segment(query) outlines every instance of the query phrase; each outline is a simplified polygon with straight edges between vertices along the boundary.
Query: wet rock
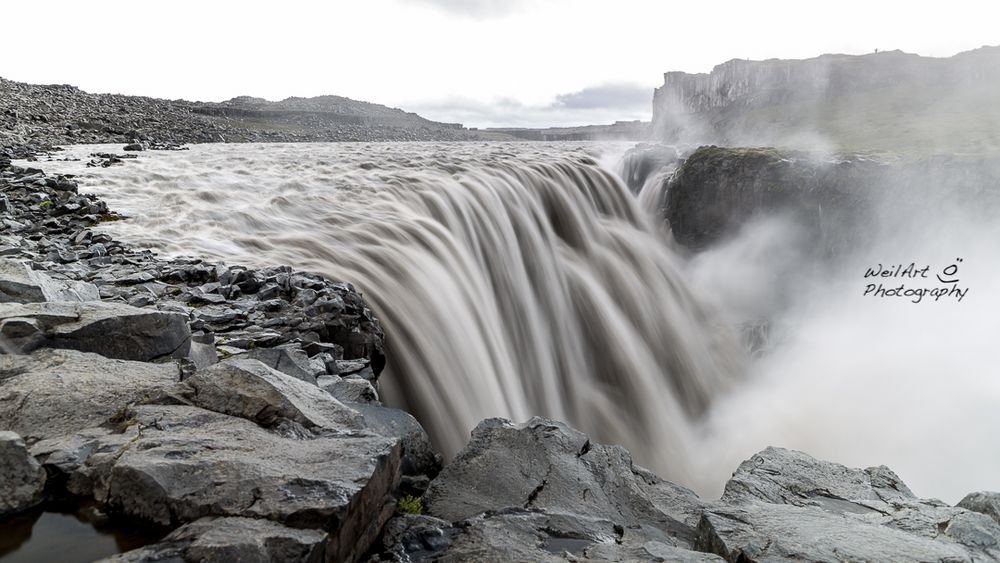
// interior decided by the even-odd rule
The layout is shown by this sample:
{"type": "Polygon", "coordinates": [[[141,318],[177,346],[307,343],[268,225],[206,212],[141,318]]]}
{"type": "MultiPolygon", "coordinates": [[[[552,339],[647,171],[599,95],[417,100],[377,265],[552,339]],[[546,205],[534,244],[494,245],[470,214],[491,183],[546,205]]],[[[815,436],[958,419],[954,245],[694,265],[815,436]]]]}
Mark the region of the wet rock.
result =
{"type": "Polygon", "coordinates": [[[179,314],[132,307],[124,304],[100,301],[80,303],[58,303],[0,304],[0,321],[15,318],[34,319],[42,329],[43,338],[32,340],[31,347],[21,349],[26,352],[36,347],[62,348],[97,353],[110,358],[145,361],[171,355],[186,356],[190,346],[190,331],[186,318],[179,314]]]}
{"type": "Polygon", "coordinates": [[[12,431],[0,431],[0,517],[26,510],[42,501],[46,475],[41,466],[29,452],[22,437],[12,431]]]}
{"type": "Polygon", "coordinates": [[[42,349],[28,355],[0,355],[0,428],[16,431],[30,442],[53,437],[105,423],[131,404],[142,400],[176,383],[179,378],[179,370],[175,364],[153,364],[109,359],[99,355],[67,350],[42,349]]]}
{"type": "Polygon", "coordinates": [[[401,440],[403,449],[402,470],[403,475],[424,475],[432,478],[439,473],[442,463],[442,457],[433,447],[425,430],[413,416],[402,410],[371,404],[351,404],[350,406],[363,417],[364,427],[380,435],[401,440]]]}
{"type": "Polygon", "coordinates": [[[236,517],[204,518],[183,526],[172,532],[158,543],[101,560],[108,563],[140,563],[166,561],[197,561],[205,563],[225,563],[238,561],[244,563],[318,563],[324,560],[327,533],[317,530],[294,529],[268,520],[236,517]]]}
{"type": "Polygon", "coordinates": [[[96,286],[90,283],[56,280],[41,272],[33,270],[29,265],[17,260],[3,259],[0,263],[0,303],[28,303],[52,301],[99,301],[100,297],[96,286]]]}
{"type": "Polygon", "coordinates": [[[317,385],[322,389],[337,398],[338,400],[349,403],[379,403],[378,393],[369,381],[359,378],[353,378],[345,379],[338,376],[328,375],[317,377],[317,385]]]}
{"type": "Polygon", "coordinates": [[[273,426],[281,419],[291,420],[307,428],[330,429],[361,429],[362,418],[357,412],[347,407],[317,387],[275,370],[256,360],[250,359],[229,359],[200,371],[183,382],[179,393],[193,404],[208,410],[244,418],[265,426],[273,426]]]}

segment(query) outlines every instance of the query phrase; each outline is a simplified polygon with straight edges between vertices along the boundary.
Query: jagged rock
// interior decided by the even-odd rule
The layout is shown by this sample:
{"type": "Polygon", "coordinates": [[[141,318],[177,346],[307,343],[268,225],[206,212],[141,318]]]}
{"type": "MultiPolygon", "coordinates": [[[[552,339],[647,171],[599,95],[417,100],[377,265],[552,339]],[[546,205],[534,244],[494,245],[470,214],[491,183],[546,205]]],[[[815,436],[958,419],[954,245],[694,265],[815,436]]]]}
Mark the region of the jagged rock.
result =
{"type": "Polygon", "coordinates": [[[252,563],[318,563],[324,560],[326,533],[318,530],[293,529],[267,520],[236,517],[221,518],[204,518],[178,528],[157,543],[104,559],[104,563],[148,563],[164,561],[196,561],[204,563],[227,563],[231,562],[252,563]]]}
{"type": "Polygon", "coordinates": [[[400,439],[403,447],[402,471],[404,475],[425,475],[433,478],[440,471],[442,460],[430,442],[430,438],[419,422],[410,414],[401,410],[373,404],[351,404],[350,406],[363,416],[365,428],[385,437],[400,439]]]}
{"type": "Polygon", "coordinates": [[[274,369],[301,380],[315,385],[318,373],[303,350],[283,347],[277,348],[256,348],[249,351],[248,357],[252,359],[257,360],[274,369]]]}
{"type": "Polygon", "coordinates": [[[56,280],[41,272],[33,270],[29,265],[19,261],[10,259],[0,260],[0,303],[28,303],[52,301],[100,301],[100,296],[97,287],[90,283],[71,281],[56,280]]]}
{"type": "Polygon", "coordinates": [[[324,375],[317,378],[317,385],[322,389],[335,397],[341,401],[351,403],[379,403],[378,393],[369,381],[358,377],[344,378],[334,375],[324,375]]]}
{"type": "Polygon", "coordinates": [[[850,469],[838,464],[816,460],[803,453],[777,448],[768,448],[742,464],[728,483],[720,503],[707,509],[699,522],[696,547],[716,553],[731,561],[802,559],[813,561],[880,560],[962,561],[1000,558],[1000,527],[987,516],[946,505],[940,501],[918,499],[889,468],[850,469]]]}
{"type": "Polygon", "coordinates": [[[290,420],[309,428],[332,429],[361,429],[362,417],[356,412],[315,386],[270,368],[257,360],[247,359],[228,359],[198,372],[184,381],[178,393],[195,405],[216,412],[244,418],[266,426],[272,426],[282,419],[290,420]]]}
{"type": "Polygon", "coordinates": [[[956,506],[986,515],[992,518],[995,522],[1000,523],[1000,493],[983,491],[967,494],[956,506]]]}
{"type": "Polygon", "coordinates": [[[330,534],[326,543],[327,561],[355,560],[367,550],[392,512],[393,504],[390,494],[398,484],[401,449],[398,440],[346,431],[336,436],[287,437],[260,427],[251,421],[184,405],[140,405],[131,412],[127,427],[122,434],[93,431],[38,443],[31,451],[43,465],[62,475],[75,494],[90,494],[109,510],[156,523],[177,526],[207,516],[236,516],[267,519],[295,528],[322,529],[330,534]]]}
{"type": "Polygon", "coordinates": [[[153,364],[109,359],[99,355],[68,350],[43,349],[28,355],[0,355],[0,428],[16,431],[30,442],[53,437],[105,423],[126,407],[176,383],[180,377],[176,364],[153,364]]]}
{"type": "Polygon", "coordinates": [[[190,331],[186,318],[180,314],[132,307],[124,304],[98,301],[82,303],[54,303],[0,304],[0,322],[12,319],[34,319],[41,330],[41,334],[21,343],[23,352],[39,347],[62,348],[97,353],[110,358],[145,361],[172,355],[182,357],[187,354],[190,344],[190,331]]]}
{"type": "Polygon", "coordinates": [[[35,505],[42,501],[46,477],[46,473],[28,450],[23,439],[16,432],[0,431],[0,517],[19,512],[35,505]]]}
{"type": "Polygon", "coordinates": [[[432,482],[424,498],[428,514],[454,523],[487,512],[510,508],[543,510],[548,514],[559,514],[587,520],[606,520],[624,531],[619,539],[624,546],[635,546],[652,541],[689,549],[695,540],[694,528],[706,503],[689,490],[662,480],[646,470],[634,465],[628,453],[622,447],[593,444],[587,436],[559,422],[536,418],[519,426],[502,419],[487,419],[473,430],[471,441],[432,482]]]}

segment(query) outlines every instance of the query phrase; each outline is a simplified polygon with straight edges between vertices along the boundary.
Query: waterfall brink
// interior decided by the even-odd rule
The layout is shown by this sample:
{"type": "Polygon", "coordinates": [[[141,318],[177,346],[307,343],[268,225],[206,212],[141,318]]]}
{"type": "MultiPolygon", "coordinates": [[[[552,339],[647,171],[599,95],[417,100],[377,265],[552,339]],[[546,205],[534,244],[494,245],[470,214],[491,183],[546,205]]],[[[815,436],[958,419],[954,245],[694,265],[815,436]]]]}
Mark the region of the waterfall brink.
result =
{"type": "Polygon", "coordinates": [[[585,148],[531,144],[449,145],[420,144],[370,145],[203,146],[138,162],[136,167],[100,170],[88,186],[134,220],[107,227],[123,238],[167,251],[217,256],[231,263],[285,264],[355,283],[378,314],[386,330],[389,365],[381,378],[383,399],[416,415],[445,454],[451,456],[467,442],[470,430],[485,417],[500,416],[522,421],[536,414],[564,420],[602,442],[625,445],[640,462],[667,477],[684,478],[695,421],[741,368],[742,352],[726,328],[716,323],[684,279],[680,265],[658,223],[619,179],[595,163],[585,148]]]}
{"type": "Polygon", "coordinates": [[[390,372],[382,378],[386,399],[415,413],[448,456],[466,444],[469,430],[484,417],[499,415],[522,421],[536,414],[567,421],[600,441],[626,445],[639,460],[669,474],[677,474],[689,437],[689,426],[733,375],[738,356],[722,328],[715,326],[682,277],[676,260],[631,194],[617,179],[588,161],[523,164],[504,164],[468,171],[453,177],[395,185],[378,191],[379,201],[394,219],[357,223],[326,244],[332,249],[352,249],[337,275],[360,283],[387,328],[390,372]]]}

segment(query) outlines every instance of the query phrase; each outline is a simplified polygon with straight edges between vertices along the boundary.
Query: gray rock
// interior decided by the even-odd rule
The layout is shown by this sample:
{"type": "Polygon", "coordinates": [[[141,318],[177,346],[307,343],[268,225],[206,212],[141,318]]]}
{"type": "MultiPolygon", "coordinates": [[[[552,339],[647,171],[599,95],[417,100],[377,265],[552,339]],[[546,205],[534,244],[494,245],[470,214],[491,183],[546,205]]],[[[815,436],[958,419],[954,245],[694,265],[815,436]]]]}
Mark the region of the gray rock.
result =
{"type": "Polygon", "coordinates": [[[46,479],[46,474],[42,467],[28,451],[24,441],[18,434],[8,431],[0,431],[0,516],[16,513],[36,505],[42,500],[46,479]]]}
{"type": "Polygon", "coordinates": [[[359,378],[353,378],[345,379],[338,376],[323,375],[317,378],[317,385],[341,401],[349,403],[362,403],[371,404],[379,402],[378,393],[369,381],[359,378]]]}
{"type": "Polygon", "coordinates": [[[13,318],[35,319],[42,330],[43,338],[33,338],[22,351],[29,351],[35,347],[62,348],[97,353],[110,358],[147,361],[166,356],[184,357],[190,348],[190,329],[184,315],[180,314],[133,307],[119,303],[98,301],[82,303],[34,303],[22,304],[6,303],[0,304],[0,321],[13,318]]]}
{"type": "Polygon", "coordinates": [[[455,522],[486,512],[509,508],[536,509],[582,518],[606,520],[624,529],[623,542],[632,544],[656,541],[669,545],[690,548],[695,538],[695,527],[705,505],[693,492],[660,479],[646,470],[634,465],[628,453],[622,447],[593,444],[587,436],[559,422],[536,418],[519,426],[502,419],[485,420],[473,431],[471,441],[432,482],[424,498],[427,514],[455,522]]]}
{"type": "Polygon", "coordinates": [[[324,560],[326,533],[318,530],[295,529],[267,520],[236,517],[204,518],[178,528],[157,543],[101,560],[108,563],[142,563],[172,560],[183,561],[198,561],[204,563],[228,563],[238,561],[242,563],[318,563],[324,560]]]}
{"type": "Polygon", "coordinates": [[[0,260],[0,303],[30,303],[52,301],[100,301],[100,296],[96,286],[89,283],[73,281],[56,280],[41,272],[33,270],[28,264],[12,259],[0,260]]]}
{"type": "Polygon", "coordinates": [[[88,493],[107,509],[152,522],[176,526],[207,516],[238,516],[271,520],[295,528],[323,529],[330,534],[325,546],[327,561],[355,560],[367,550],[392,512],[393,502],[390,495],[399,482],[400,444],[384,437],[348,432],[335,436],[317,436],[307,439],[281,436],[247,420],[184,405],[140,405],[131,412],[130,423],[122,434],[87,431],[75,437],[40,442],[31,450],[45,466],[65,474],[68,485],[79,494],[86,485],[93,487],[88,493]]]}
{"type": "Polygon", "coordinates": [[[300,349],[280,347],[278,348],[255,348],[249,351],[248,357],[252,359],[257,360],[274,369],[301,380],[311,383],[316,385],[316,371],[307,354],[300,349]]]}
{"type": "Polygon", "coordinates": [[[175,364],[153,364],[109,359],[99,355],[67,350],[39,350],[29,355],[0,355],[0,428],[14,430],[30,442],[61,435],[104,423],[126,407],[176,383],[179,377],[179,370],[175,364]]]}
{"type": "Polygon", "coordinates": [[[1000,523],[1000,493],[994,492],[983,491],[968,494],[959,502],[957,506],[969,510],[986,515],[992,518],[995,522],[1000,523]]]}
{"type": "Polygon", "coordinates": [[[438,474],[441,467],[441,456],[433,447],[425,430],[413,416],[403,410],[370,404],[352,404],[351,407],[363,416],[365,428],[380,435],[401,440],[403,449],[402,471],[404,475],[425,475],[433,477],[438,474]]]}
{"type": "Polygon", "coordinates": [[[180,386],[179,394],[196,406],[216,412],[244,418],[266,426],[272,426],[284,418],[309,428],[332,429],[362,429],[362,416],[315,386],[270,368],[257,360],[236,358],[227,360],[197,372],[180,386]]]}
{"type": "Polygon", "coordinates": [[[756,561],[794,558],[814,561],[879,560],[964,561],[1000,558],[1000,526],[986,515],[949,506],[939,501],[919,499],[886,467],[851,469],[838,464],[817,460],[803,453],[777,448],[767,448],[742,464],[727,484],[720,503],[707,509],[699,522],[697,548],[716,553],[730,560],[756,561]]]}

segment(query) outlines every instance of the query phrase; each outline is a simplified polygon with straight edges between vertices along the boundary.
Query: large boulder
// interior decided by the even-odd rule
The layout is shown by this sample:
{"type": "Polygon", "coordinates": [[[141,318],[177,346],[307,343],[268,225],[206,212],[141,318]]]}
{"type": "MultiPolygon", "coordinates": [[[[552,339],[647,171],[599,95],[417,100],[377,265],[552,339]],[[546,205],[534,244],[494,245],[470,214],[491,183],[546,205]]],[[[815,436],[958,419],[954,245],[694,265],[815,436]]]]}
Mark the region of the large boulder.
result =
{"type": "Polygon", "coordinates": [[[682,551],[690,550],[695,540],[695,526],[706,503],[689,490],[662,480],[646,470],[634,465],[629,455],[623,448],[592,443],[587,436],[559,422],[536,418],[520,426],[499,418],[484,421],[473,431],[471,441],[430,485],[424,499],[428,515],[453,523],[484,517],[483,529],[496,529],[489,534],[522,534],[537,538],[540,546],[560,546],[560,539],[573,538],[572,551],[585,558],[606,550],[608,540],[623,550],[636,550],[651,542],[682,551]],[[508,517],[496,520],[498,512],[506,513],[508,517]]]}
{"type": "Polygon", "coordinates": [[[968,494],[956,505],[962,508],[987,515],[1000,524],[1000,493],[983,491],[968,494]]]}
{"type": "Polygon", "coordinates": [[[30,442],[62,435],[105,423],[111,418],[121,414],[128,405],[142,400],[176,383],[180,376],[179,368],[173,363],[155,364],[109,359],[99,355],[69,350],[41,349],[29,355],[0,355],[0,428],[14,430],[30,442]]]}
{"type": "Polygon", "coordinates": [[[851,469],[838,464],[817,460],[803,453],[777,448],[768,448],[741,464],[727,485],[719,503],[706,509],[699,523],[696,548],[718,554],[731,561],[758,561],[792,559],[816,561],[874,560],[967,561],[1000,558],[1000,527],[988,516],[932,500],[919,499],[886,467],[851,469]]]}
{"type": "Polygon", "coordinates": [[[197,561],[203,563],[227,563],[237,561],[243,563],[318,563],[324,560],[327,533],[317,530],[294,529],[271,521],[249,518],[228,517],[224,518],[204,518],[178,528],[157,543],[104,559],[105,563],[138,563],[170,561],[197,561]]]}
{"type": "Polygon", "coordinates": [[[316,386],[271,368],[257,360],[235,358],[226,360],[197,372],[178,387],[179,394],[197,406],[216,412],[244,418],[265,426],[272,426],[282,420],[290,420],[307,428],[344,429],[360,429],[362,425],[362,416],[316,386]]]}
{"type": "Polygon", "coordinates": [[[37,443],[31,451],[52,474],[59,475],[71,494],[91,496],[109,510],[162,525],[177,526],[208,516],[237,516],[271,520],[292,527],[324,530],[329,533],[326,549],[328,561],[354,560],[366,551],[392,512],[391,494],[398,484],[401,449],[399,441],[346,428],[339,432],[316,435],[306,432],[268,430],[248,420],[185,405],[140,405],[130,412],[127,421],[116,430],[96,429],[37,443]]]}
{"type": "Polygon", "coordinates": [[[69,349],[96,353],[111,358],[142,361],[148,361],[163,357],[185,357],[189,351],[191,334],[185,314],[138,308],[119,303],[98,301],[81,303],[0,303],[0,329],[8,340],[25,352],[43,347],[69,349]]]}
{"type": "Polygon", "coordinates": [[[0,431],[0,517],[21,511],[36,505],[42,500],[47,475],[41,466],[29,452],[24,441],[18,434],[8,431],[0,431]]]}
{"type": "Polygon", "coordinates": [[[56,280],[42,272],[34,270],[27,263],[10,259],[2,259],[0,263],[0,303],[27,303],[57,301],[100,301],[98,288],[91,283],[63,280],[56,280]]]}

